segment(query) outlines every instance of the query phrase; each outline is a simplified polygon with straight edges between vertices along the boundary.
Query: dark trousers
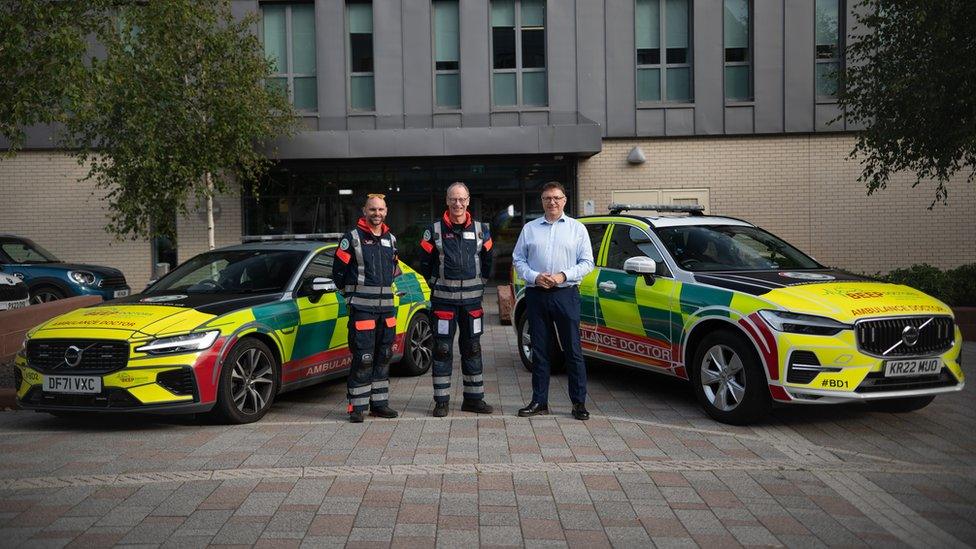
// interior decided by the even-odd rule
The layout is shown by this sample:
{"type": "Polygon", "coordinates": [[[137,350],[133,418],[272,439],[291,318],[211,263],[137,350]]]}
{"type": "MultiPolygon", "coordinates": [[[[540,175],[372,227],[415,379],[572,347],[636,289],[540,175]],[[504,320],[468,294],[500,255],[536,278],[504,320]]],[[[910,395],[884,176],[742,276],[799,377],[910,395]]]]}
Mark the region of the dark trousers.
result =
{"type": "Polygon", "coordinates": [[[389,368],[396,328],[396,311],[382,312],[363,311],[350,307],[348,326],[349,348],[352,355],[351,371],[347,383],[347,394],[349,401],[349,411],[363,411],[370,407],[387,406],[389,391],[389,368]]]}
{"type": "Polygon", "coordinates": [[[571,287],[546,290],[531,287],[526,289],[527,310],[531,342],[533,369],[532,373],[533,401],[542,404],[548,404],[551,358],[548,354],[550,347],[555,347],[555,343],[550,340],[557,335],[563,348],[568,379],[568,391],[572,403],[584,403],[586,398],[586,371],[581,348],[579,332],[580,318],[580,295],[577,287],[571,287]]]}
{"type": "Polygon", "coordinates": [[[454,337],[457,332],[461,359],[464,400],[481,400],[484,396],[483,368],[480,341],[484,322],[482,305],[478,303],[466,305],[432,302],[435,339],[434,338],[434,358],[432,368],[434,395],[435,402],[448,402],[450,397],[454,337]]]}

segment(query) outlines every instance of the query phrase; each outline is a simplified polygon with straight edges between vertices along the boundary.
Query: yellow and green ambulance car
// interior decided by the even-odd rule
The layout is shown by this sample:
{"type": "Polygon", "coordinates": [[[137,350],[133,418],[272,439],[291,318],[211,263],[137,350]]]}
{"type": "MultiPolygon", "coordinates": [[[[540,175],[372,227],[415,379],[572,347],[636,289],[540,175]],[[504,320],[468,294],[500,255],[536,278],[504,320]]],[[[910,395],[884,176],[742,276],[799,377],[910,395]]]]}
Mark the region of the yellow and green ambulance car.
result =
{"type": "MultiPolygon", "coordinates": [[[[747,222],[734,218],[704,215],[701,207],[611,205],[611,215],[580,217],[589,233],[597,267],[581,282],[581,337],[584,354],[616,363],[688,379],[706,412],[721,423],[745,424],[767,413],[773,402],[819,404],[864,401],[883,411],[911,411],[928,405],[937,394],[961,390],[965,382],[960,364],[962,339],[949,306],[911,287],[881,282],[826,267],[783,240],[747,222]]],[[[516,296],[514,321],[522,363],[531,368],[532,343],[525,316],[524,283],[513,273],[516,296]]]]}
{"type": "MultiPolygon", "coordinates": [[[[346,375],[351,363],[348,342],[346,302],[330,279],[336,243],[327,241],[340,235],[324,234],[253,238],[251,242],[199,254],[149,286],[143,293],[63,314],[30,331],[15,361],[18,403],[24,408],[56,413],[133,411],[160,413],[212,413],[231,423],[246,423],[261,419],[281,392],[346,375]]],[[[430,369],[432,355],[432,334],[429,317],[429,289],[423,278],[401,262],[402,275],[396,279],[397,326],[393,360],[402,374],[419,375],[430,369]]]]}

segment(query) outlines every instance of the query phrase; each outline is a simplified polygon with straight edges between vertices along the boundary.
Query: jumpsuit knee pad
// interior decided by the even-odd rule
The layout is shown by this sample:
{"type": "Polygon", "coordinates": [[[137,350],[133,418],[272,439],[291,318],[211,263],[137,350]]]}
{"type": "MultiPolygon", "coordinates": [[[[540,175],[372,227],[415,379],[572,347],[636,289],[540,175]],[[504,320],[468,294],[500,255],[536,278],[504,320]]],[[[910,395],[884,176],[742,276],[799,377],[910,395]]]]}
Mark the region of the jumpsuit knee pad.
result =
{"type": "Polygon", "coordinates": [[[435,342],[434,357],[437,360],[447,360],[450,356],[450,344],[446,342],[435,342]]]}
{"type": "Polygon", "coordinates": [[[362,353],[360,356],[361,363],[365,366],[371,366],[374,361],[373,355],[370,353],[362,353]]]}
{"type": "Polygon", "coordinates": [[[463,358],[473,358],[481,355],[481,351],[480,341],[471,341],[464,345],[463,345],[461,350],[463,358]]]}

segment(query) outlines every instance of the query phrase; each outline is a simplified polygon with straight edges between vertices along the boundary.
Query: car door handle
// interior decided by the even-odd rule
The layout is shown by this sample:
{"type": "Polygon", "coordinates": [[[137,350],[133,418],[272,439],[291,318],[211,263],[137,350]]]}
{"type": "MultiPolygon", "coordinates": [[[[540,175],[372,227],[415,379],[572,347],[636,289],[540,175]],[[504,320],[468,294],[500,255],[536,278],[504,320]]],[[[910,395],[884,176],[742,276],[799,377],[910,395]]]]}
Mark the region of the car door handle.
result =
{"type": "Polygon", "coordinates": [[[397,297],[403,297],[408,293],[404,291],[403,291],[399,291],[395,293],[397,297]]]}
{"type": "Polygon", "coordinates": [[[612,281],[608,281],[599,283],[599,288],[607,292],[614,292],[616,289],[616,284],[612,281]]]}

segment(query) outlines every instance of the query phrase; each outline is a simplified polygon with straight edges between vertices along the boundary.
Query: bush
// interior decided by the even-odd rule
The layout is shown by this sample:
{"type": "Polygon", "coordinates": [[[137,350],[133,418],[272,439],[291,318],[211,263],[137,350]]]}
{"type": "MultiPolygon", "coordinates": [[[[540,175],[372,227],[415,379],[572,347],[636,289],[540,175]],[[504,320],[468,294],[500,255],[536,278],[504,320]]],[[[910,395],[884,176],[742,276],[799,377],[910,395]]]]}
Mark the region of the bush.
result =
{"type": "Polygon", "coordinates": [[[927,264],[917,264],[907,268],[897,269],[885,274],[879,274],[878,278],[884,281],[905,285],[914,288],[939,299],[952,306],[976,306],[976,262],[945,271],[927,264]]]}

